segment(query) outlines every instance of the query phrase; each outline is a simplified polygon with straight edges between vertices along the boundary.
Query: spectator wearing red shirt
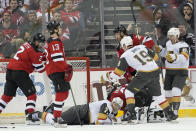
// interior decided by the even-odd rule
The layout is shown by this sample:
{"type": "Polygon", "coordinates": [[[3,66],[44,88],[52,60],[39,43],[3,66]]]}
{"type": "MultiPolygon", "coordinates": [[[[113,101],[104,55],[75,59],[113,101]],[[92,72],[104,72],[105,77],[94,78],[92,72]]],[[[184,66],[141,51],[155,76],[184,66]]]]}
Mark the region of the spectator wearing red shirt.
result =
{"type": "Polygon", "coordinates": [[[25,15],[20,9],[18,4],[18,0],[10,0],[10,7],[9,5],[6,9],[5,7],[5,10],[11,12],[12,14],[12,19],[11,17],[12,22],[18,24],[16,25],[20,25],[19,26],[24,24],[25,16],[25,15]]]}
{"type": "Polygon", "coordinates": [[[6,40],[11,41],[19,35],[18,27],[11,21],[11,17],[12,17],[10,12],[9,11],[5,11],[3,14],[3,16],[2,20],[0,24],[0,31],[1,31],[3,32],[5,37],[6,37],[6,40]]]}

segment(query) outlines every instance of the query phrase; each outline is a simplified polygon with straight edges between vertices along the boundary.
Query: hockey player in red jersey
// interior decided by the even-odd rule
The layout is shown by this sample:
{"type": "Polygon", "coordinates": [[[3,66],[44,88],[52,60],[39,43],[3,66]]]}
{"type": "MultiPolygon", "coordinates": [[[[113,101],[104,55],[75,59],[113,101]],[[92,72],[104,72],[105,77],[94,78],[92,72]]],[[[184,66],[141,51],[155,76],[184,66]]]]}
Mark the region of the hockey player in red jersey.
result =
{"type": "Polygon", "coordinates": [[[55,87],[55,93],[56,91],[54,106],[54,114],[55,122],[58,123],[63,119],[61,117],[63,104],[65,99],[67,99],[69,92],[70,86],[69,82],[71,78],[72,73],[71,75],[72,70],[71,66],[66,63],[66,61],[63,44],[59,37],[60,37],[61,32],[61,28],[59,23],[55,21],[48,23],[47,28],[50,33],[50,37],[47,41],[46,52],[46,72],[48,76],[52,81],[55,87]]]}
{"type": "Polygon", "coordinates": [[[33,72],[34,70],[40,72],[40,73],[46,70],[41,60],[43,56],[44,47],[45,43],[45,38],[40,32],[33,37],[33,41],[31,42],[27,42],[21,45],[19,49],[15,55],[10,61],[7,67],[6,76],[6,81],[5,85],[4,92],[0,100],[0,113],[5,109],[6,105],[12,100],[15,95],[16,97],[16,91],[18,87],[19,87],[27,98],[26,110],[25,111],[26,115],[30,114],[30,113],[34,112],[35,108],[36,98],[36,90],[34,85],[32,81],[29,76],[29,74],[33,72]]]}
{"type": "Polygon", "coordinates": [[[126,29],[123,25],[119,25],[119,26],[115,28],[113,32],[114,32],[115,36],[116,39],[119,44],[117,49],[119,58],[120,58],[120,57],[124,52],[124,51],[121,46],[120,43],[121,39],[125,36],[131,36],[133,42],[133,46],[139,45],[142,44],[146,46],[147,48],[152,49],[154,45],[154,42],[151,37],[147,36],[142,36],[135,34],[128,34],[126,29]]]}

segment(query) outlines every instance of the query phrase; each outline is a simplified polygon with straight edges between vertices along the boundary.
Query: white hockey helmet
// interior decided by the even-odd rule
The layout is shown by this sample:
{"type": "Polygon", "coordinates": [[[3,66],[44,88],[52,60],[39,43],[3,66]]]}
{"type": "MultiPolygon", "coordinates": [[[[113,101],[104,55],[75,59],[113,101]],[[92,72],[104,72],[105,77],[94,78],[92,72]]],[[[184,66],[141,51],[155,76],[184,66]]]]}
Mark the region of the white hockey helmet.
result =
{"type": "Polygon", "coordinates": [[[121,40],[120,42],[121,46],[125,52],[127,49],[129,48],[127,47],[132,47],[133,45],[133,41],[131,37],[129,36],[124,36],[121,40]]]}
{"type": "Polygon", "coordinates": [[[121,107],[123,106],[123,101],[120,97],[116,97],[112,99],[112,103],[116,103],[117,104],[121,107]]]}
{"type": "Polygon", "coordinates": [[[171,36],[172,35],[177,36],[178,39],[180,35],[180,33],[179,28],[171,27],[173,28],[170,28],[167,34],[167,36],[171,36]]]}

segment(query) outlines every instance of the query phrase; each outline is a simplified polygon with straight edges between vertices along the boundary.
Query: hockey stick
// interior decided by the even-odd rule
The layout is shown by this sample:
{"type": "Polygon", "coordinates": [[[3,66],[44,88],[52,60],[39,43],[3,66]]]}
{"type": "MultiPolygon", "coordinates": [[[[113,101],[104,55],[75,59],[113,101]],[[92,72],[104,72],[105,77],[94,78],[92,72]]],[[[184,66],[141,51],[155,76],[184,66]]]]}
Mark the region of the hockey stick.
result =
{"type": "Polygon", "coordinates": [[[136,19],[133,8],[133,3],[134,5],[135,0],[132,0],[130,4],[131,12],[132,16],[134,20],[134,23],[136,31],[136,36],[138,36],[139,42],[140,45],[142,43],[139,35],[139,29],[138,28],[136,19]]]}
{"type": "Polygon", "coordinates": [[[79,121],[80,125],[82,125],[79,114],[76,107],[77,107],[76,102],[74,96],[73,91],[71,87],[71,86],[70,84],[71,95],[72,93],[72,98],[74,102],[75,110],[79,121]]]}

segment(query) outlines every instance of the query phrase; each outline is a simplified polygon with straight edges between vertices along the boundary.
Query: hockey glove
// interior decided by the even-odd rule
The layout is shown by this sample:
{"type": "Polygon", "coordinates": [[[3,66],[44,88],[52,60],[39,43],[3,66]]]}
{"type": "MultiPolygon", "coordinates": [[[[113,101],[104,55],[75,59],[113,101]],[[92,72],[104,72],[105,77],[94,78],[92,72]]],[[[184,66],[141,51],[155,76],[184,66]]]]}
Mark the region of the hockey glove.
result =
{"type": "Polygon", "coordinates": [[[163,47],[161,46],[155,45],[155,51],[156,53],[160,53],[163,47]]]}
{"type": "Polygon", "coordinates": [[[72,66],[68,64],[68,66],[65,71],[65,78],[64,76],[65,81],[69,82],[72,78],[73,74],[73,70],[72,66]]]}
{"type": "Polygon", "coordinates": [[[173,63],[175,60],[176,62],[177,56],[176,54],[167,54],[165,58],[166,58],[166,59],[169,63],[173,63]]]}

